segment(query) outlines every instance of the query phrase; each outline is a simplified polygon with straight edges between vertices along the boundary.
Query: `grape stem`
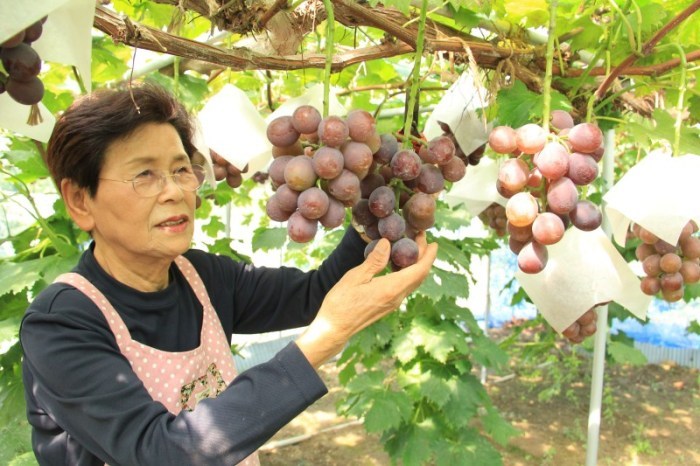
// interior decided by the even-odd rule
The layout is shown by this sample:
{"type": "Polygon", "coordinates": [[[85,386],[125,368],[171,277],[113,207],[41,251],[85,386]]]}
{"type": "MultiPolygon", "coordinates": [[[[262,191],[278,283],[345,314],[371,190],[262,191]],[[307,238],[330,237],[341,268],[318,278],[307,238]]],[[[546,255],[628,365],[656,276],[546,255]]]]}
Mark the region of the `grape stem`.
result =
{"type": "MultiPolygon", "coordinates": [[[[426,141],[411,134],[410,133],[406,134],[402,134],[399,132],[394,132],[393,135],[398,139],[402,140],[402,142],[404,142],[408,141],[420,143],[422,145],[427,145],[426,141]]],[[[407,146],[411,146],[409,145],[407,144],[407,146]]]]}
{"type": "Polygon", "coordinates": [[[680,81],[678,99],[676,117],[674,127],[673,156],[680,156],[680,143],[684,104],[685,94],[687,90],[687,59],[684,50],[680,44],[676,43],[672,43],[664,46],[660,46],[659,49],[669,47],[677,50],[681,61],[680,74],[680,81]]]}
{"type": "Polygon", "coordinates": [[[546,63],[544,80],[543,85],[543,116],[542,127],[548,134],[549,130],[549,122],[551,110],[551,93],[552,71],[554,56],[555,29],[556,21],[557,0],[550,0],[548,35],[546,53],[546,63]]]}
{"type": "MultiPolygon", "coordinates": [[[[420,84],[420,67],[424,45],[425,28],[428,4],[428,0],[422,0],[415,52],[414,63],[412,74],[410,78],[409,95],[408,105],[405,117],[404,128],[404,135],[409,135],[412,133],[411,128],[418,91],[420,84]]],[[[408,148],[411,144],[410,139],[403,139],[403,147],[408,148]]]]}
{"type": "Polygon", "coordinates": [[[326,55],[325,59],[324,78],[323,82],[324,86],[323,93],[323,110],[322,114],[324,118],[328,116],[330,104],[330,90],[331,68],[333,59],[334,47],[334,31],[335,33],[334,23],[335,23],[333,6],[331,0],[324,0],[324,5],[327,13],[326,42],[325,47],[326,55]]]}

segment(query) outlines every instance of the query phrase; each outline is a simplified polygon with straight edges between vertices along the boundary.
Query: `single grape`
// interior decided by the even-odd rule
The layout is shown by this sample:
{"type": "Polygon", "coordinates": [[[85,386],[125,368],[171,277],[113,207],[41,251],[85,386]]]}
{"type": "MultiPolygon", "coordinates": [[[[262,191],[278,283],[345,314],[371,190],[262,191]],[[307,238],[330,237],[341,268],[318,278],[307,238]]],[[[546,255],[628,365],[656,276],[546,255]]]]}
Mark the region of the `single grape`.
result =
{"type": "Polygon", "coordinates": [[[548,208],[555,213],[564,215],[569,213],[576,205],[578,201],[578,192],[573,182],[567,177],[562,177],[550,184],[546,194],[548,208]]]}
{"type": "Polygon", "coordinates": [[[544,213],[539,213],[532,224],[532,233],[534,240],[543,245],[550,245],[559,242],[563,236],[565,231],[565,227],[560,217],[553,213],[549,212],[542,212],[544,213]]]}
{"type": "Polygon", "coordinates": [[[371,213],[378,218],[382,218],[387,216],[394,212],[396,201],[395,194],[391,188],[387,186],[380,186],[371,193],[368,199],[368,207],[371,213]]]}
{"type": "Polygon", "coordinates": [[[685,240],[693,234],[697,229],[697,225],[695,225],[695,222],[691,220],[684,226],[679,236],[679,242],[685,240]]]}
{"type": "Polygon", "coordinates": [[[321,120],[321,121],[318,127],[318,133],[319,139],[323,144],[334,147],[340,147],[347,139],[349,135],[349,130],[345,121],[337,116],[329,116],[321,120]]]}
{"type": "Polygon", "coordinates": [[[568,133],[568,140],[574,151],[586,153],[590,154],[598,150],[602,143],[603,137],[601,130],[593,124],[589,123],[582,123],[572,127],[568,133]]]}
{"type": "Polygon", "coordinates": [[[535,154],[544,148],[547,138],[547,134],[541,126],[530,123],[519,127],[516,131],[516,141],[517,149],[526,154],[535,154]]]}
{"type": "Polygon", "coordinates": [[[506,215],[510,223],[518,227],[524,227],[532,224],[538,214],[539,208],[537,201],[529,192],[519,192],[511,197],[506,204],[506,215]]]}
{"type": "Polygon", "coordinates": [[[505,154],[511,153],[517,149],[516,136],[516,131],[512,128],[508,126],[496,126],[489,134],[488,143],[492,150],[498,153],[505,154]]]}
{"type": "Polygon", "coordinates": [[[389,164],[392,158],[399,150],[399,146],[398,142],[396,138],[393,134],[388,133],[380,135],[381,145],[379,149],[374,153],[374,158],[377,163],[382,164],[389,164]]]}
{"type": "Polygon", "coordinates": [[[435,155],[436,163],[439,165],[444,165],[450,161],[454,157],[456,149],[454,144],[451,138],[443,135],[434,138],[428,142],[427,149],[435,155]]]}
{"type": "Polygon", "coordinates": [[[320,112],[314,107],[310,105],[301,105],[295,109],[292,115],[292,125],[297,132],[303,134],[310,134],[316,132],[322,119],[320,112]]]}
{"type": "Polygon", "coordinates": [[[378,227],[380,235],[392,242],[396,241],[401,238],[404,234],[406,226],[406,222],[402,216],[395,212],[393,212],[389,215],[378,220],[378,227]]]}
{"type": "Polygon", "coordinates": [[[596,322],[592,322],[586,325],[581,325],[579,335],[584,338],[592,335],[596,332],[597,328],[597,326],[596,322]]]}
{"type": "Polygon", "coordinates": [[[597,320],[597,314],[594,309],[589,309],[576,320],[581,326],[585,326],[597,320]]]}
{"type": "Polygon", "coordinates": [[[377,223],[379,219],[371,211],[369,207],[369,203],[368,199],[363,198],[353,205],[351,211],[353,220],[358,224],[364,226],[377,223]]]}
{"type": "Polygon", "coordinates": [[[299,139],[300,133],[294,128],[291,116],[280,116],[271,121],[268,125],[266,132],[268,140],[275,146],[283,147],[287,147],[291,146],[299,139]]]}
{"type": "Polygon", "coordinates": [[[360,193],[360,180],[354,173],[346,169],[343,169],[340,175],[328,182],[328,187],[329,193],[339,201],[349,201],[359,197],[360,193]]]}
{"type": "Polygon", "coordinates": [[[507,221],[506,228],[509,235],[516,240],[524,244],[525,243],[531,241],[533,236],[532,231],[532,223],[524,226],[517,226],[513,225],[510,221],[507,221]]]}
{"type": "Polygon", "coordinates": [[[290,146],[283,147],[277,146],[272,145],[272,154],[273,158],[279,158],[277,157],[288,155],[293,156],[300,155],[304,154],[304,148],[298,139],[295,143],[290,146]]]}
{"type": "Polygon", "coordinates": [[[270,178],[275,185],[279,186],[285,183],[284,173],[287,163],[295,157],[293,156],[281,156],[272,160],[268,171],[270,178]]]}
{"type": "Polygon", "coordinates": [[[534,168],[530,170],[526,186],[533,188],[540,188],[542,185],[542,181],[544,178],[542,174],[538,168],[534,166],[534,168]]]}
{"type": "Polygon", "coordinates": [[[366,142],[375,134],[376,126],[376,122],[373,116],[368,112],[364,110],[352,110],[347,114],[346,121],[350,138],[358,142],[366,142]]]}
{"type": "Polygon", "coordinates": [[[314,186],[301,192],[298,197],[297,207],[299,212],[308,219],[315,220],[325,215],[329,207],[329,198],[327,194],[319,188],[314,186]]]}
{"type": "Polygon", "coordinates": [[[679,272],[683,261],[680,256],[672,252],[670,252],[662,255],[659,262],[659,266],[662,271],[666,273],[672,273],[679,272]]]}
{"type": "Polygon", "coordinates": [[[384,178],[378,173],[374,172],[370,172],[367,176],[360,181],[361,195],[364,198],[368,198],[375,189],[381,186],[385,186],[386,184],[384,178]]]}
{"type": "Polygon", "coordinates": [[[415,179],[416,183],[416,187],[418,190],[427,194],[434,194],[444,190],[445,180],[439,167],[431,164],[422,164],[418,177],[415,179]]]}
{"type": "Polygon", "coordinates": [[[466,171],[466,165],[463,160],[458,157],[453,157],[447,164],[439,166],[445,180],[451,182],[455,182],[459,181],[465,177],[466,171]]]}
{"type": "Polygon", "coordinates": [[[291,188],[300,192],[305,190],[313,186],[317,180],[317,176],[310,157],[303,156],[297,156],[288,161],[284,169],[284,179],[286,184],[291,188]]]}
{"type": "Polygon", "coordinates": [[[275,194],[271,195],[266,202],[266,213],[269,218],[275,221],[282,222],[287,221],[293,212],[282,209],[275,194]]]}
{"type": "Polygon", "coordinates": [[[682,252],[684,258],[689,259],[696,259],[700,257],[700,239],[694,236],[691,236],[687,238],[680,241],[680,245],[682,252]]]}
{"type": "Polygon", "coordinates": [[[418,261],[419,249],[417,243],[411,239],[407,238],[401,238],[392,245],[391,252],[391,260],[399,269],[404,268],[414,264],[418,261]]]}
{"type": "Polygon", "coordinates": [[[366,246],[364,250],[364,254],[365,260],[369,255],[374,249],[379,241],[380,240],[376,239],[371,241],[366,245],[366,246]]]}
{"type": "Polygon", "coordinates": [[[696,262],[689,260],[684,260],[679,270],[683,278],[685,284],[690,284],[697,283],[700,279],[700,265],[696,262]]]}
{"type": "Polygon", "coordinates": [[[567,128],[572,128],[574,125],[574,121],[572,116],[567,112],[563,110],[552,110],[550,116],[550,125],[556,129],[561,130],[567,128]]]}
{"type": "Polygon", "coordinates": [[[678,288],[680,289],[666,291],[662,289],[662,295],[664,300],[668,302],[675,302],[679,301],[683,298],[684,294],[684,287],[678,288]]]}
{"type": "Polygon", "coordinates": [[[669,243],[663,240],[659,239],[653,246],[656,251],[661,255],[672,253],[675,253],[677,250],[677,246],[669,243]]]}
{"type": "Polygon", "coordinates": [[[535,155],[534,162],[536,166],[544,177],[550,180],[557,180],[566,175],[569,169],[569,154],[566,148],[558,142],[553,141],[546,144],[542,150],[535,155]]]}
{"type": "MultiPolygon", "coordinates": [[[[635,256],[638,261],[643,261],[647,257],[651,255],[656,253],[656,252],[652,245],[644,243],[640,243],[635,250],[635,256]]],[[[575,221],[574,224],[575,226],[575,221]]]]}
{"type": "Polygon", "coordinates": [[[519,158],[511,158],[504,161],[499,168],[497,180],[504,191],[512,194],[508,196],[503,197],[510,197],[517,192],[522,191],[528,182],[530,174],[530,169],[525,161],[519,158]]]}
{"type": "Polygon", "coordinates": [[[660,284],[662,292],[670,292],[680,290],[683,286],[683,276],[678,272],[673,273],[665,273],[660,276],[660,284]]]}
{"type": "Polygon", "coordinates": [[[345,208],[341,202],[328,196],[328,210],[318,220],[323,226],[329,229],[339,227],[345,220],[345,208]]]}
{"type": "Polygon", "coordinates": [[[392,170],[393,176],[405,181],[414,179],[419,175],[422,163],[420,158],[413,150],[404,149],[396,153],[392,158],[390,164],[392,170]]]}
{"type": "Polygon", "coordinates": [[[25,30],[21,30],[11,37],[7,39],[2,43],[0,45],[1,48],[6,49],[12,48],[17,46],[23,43],[25,36],[25,30]]]}
{"type": "Polygon", "coordinates": [[[421,146],[418,152],[419,158],[425,163],[433,164],[437,164],[437,155],[426,146],[421,146]]]}
{"type": "Polygon", "coordinates": [[[378,222],[373,224],[363,226],[365,234],[372,240],[379,239],[382,237],[379,233],[378,226],[378,222]]]}
{"type": "Polygon", "coordinates": [[[533,241],[523,247],[518,254],[517,259],[519,269],[525,273],[534,274],[541,272],[546,266],[548,259],[548,252],[546,246],[533,241]]]}
{"type": "Polygon", "coordinates": [[[44,86],[41,80],[37,77],[34,77],[27,81],[19,81],[12,79],[8,79],[5,84],[7,93],[17,102],[24,105],[31,105],[38,104],[44,96],[44,86]]]}
{"type": "Polygon", "coordinates": [[[645,273],[649,276],[656,277],[661,273],[660,262],[660,255],[656,254],[652,254],[646,258],[642,261],[642,266],[645,273]]]}
{"type": "Polygon", "coordinates": [[[311,159],[314,171],[318,176],[320,178],[328,180],[335,178],[342,172],[345,163],[343,155],[340,150],[332,147],[322,146],[316,151],[311,159]]]}
{"type": "Polygon", "coordinates": [[[656,277],[651,277],[647,276],[642,278],[640,282],[640,288],[643,293],[650,296],[653,296],[660,292],[661,288],[660,284],[660,280],[656,277]]]}
{"type": "Polygon", "coordinates": [[[27,43],[31,43],[37,40],[41,37],[43,30],[43,21],[40,20],[34,23],[25,29],[25,33],[24,42],[27,43]]]}
{"type": "Polygon", "coordinates": [[[528,241],[520,241],[512,237],[510,237],[508,242],[509,248],[514,254],[518,255],[525,245],[529,243],[529,239],[528,241]]]}
{"type": "Polygon", "coordinates": [[[26,44],[20,44],[11,48],[2,48],[0,52],[0,56],[2,63],[10,78],[14,80],[26,82],[37,76],[41,70],[41,59],[35,50],[30,46],[26,44]]]}
{"type": "Polygon", "coordinates": [[[298,243],[305,243],[310,241],[314,238],[318,228],[318,221],[308,219],[302,215],[299,211],[295,211],[289,218],[287,222],[287,226],[288,236],[294,241],[298,243]]]}
{"type": "Polygon", "coordinates": [[[570,155],[569,159],[567,176],[577,185],[582,186],[587,185],[594,181],[598,174],[598,164],[591,155],[575,152],[570,155]]]}
{"type": "Polygon", "coordinates": [[[639,231],[637,235],[641,241],[647,244],[649,244],[654,245],[659,239],[657,236],[650,231],[640,226],[639,231]]]}
{"type": "Polygon", "coordinates": [[[296,191],[292,189],[286,184],[281,184],[277,189],[274,195],[276,197],[280,207],[285,211],[292,212],[296,210],[298,204],[298,200],[300,192],[296,191]]]}
{"type": "Polygon", "coordinates": [[[434,215],[436,208],[436,201],[429,195],[421,192],[415,194],[404,204],[403,208],[407,213],[412,215],[414,219],[423,220],[428,220],[432,219],[434,222],[434,215]]]}
{"type": "Polygon", "coordinates": [[[344,143],[340,149],[343,155],[344,161],[344,167],[356,174],[361,180],[366,176],[373,161],[373,156],[370,148],[365,143],[357,142],[351,140],[344,143]]]}
{"type": "Polygon", "coordinates": [[[575,227],[583,231],[593,231],[601,225],[602,221],[602,213],[595,203],[587,200],[579,200],[568,214],[570,220],[575,227]]]}
{"type": "Polygon", "coordinates": [[[562,332],[562,335],[568,339],[579,343],[581,326],[578,322],[574,322],[562,332]]]}

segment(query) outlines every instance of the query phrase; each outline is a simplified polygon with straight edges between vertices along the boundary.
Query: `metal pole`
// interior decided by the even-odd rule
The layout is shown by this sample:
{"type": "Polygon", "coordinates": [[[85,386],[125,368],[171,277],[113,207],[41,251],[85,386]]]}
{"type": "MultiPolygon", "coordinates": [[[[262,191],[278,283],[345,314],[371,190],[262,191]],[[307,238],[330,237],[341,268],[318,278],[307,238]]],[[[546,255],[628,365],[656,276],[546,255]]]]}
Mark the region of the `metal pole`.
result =
{"type": "MultiPolygon", "coordinates": [[[[608,305],[598,307],[597,330],[595,335],[594,346],[591,390],[589,410],[588,430],[585,466],[596,466],[600,433],[601,412],[604,377],[606,346],[607,335],[608,305]]],[[[615,133],[612,129],[605,132],[605,150],[603,160],[603,176],[604,184],[603,191],[607,192],[613,184],[614,178],[614,163],[615,133]]],[[[603,215],[603,229],[608,237],[612,237],[609,223],[605,215],[603,215]]],[[[603,214],[606,212],[603,207],[603,214]]]]}

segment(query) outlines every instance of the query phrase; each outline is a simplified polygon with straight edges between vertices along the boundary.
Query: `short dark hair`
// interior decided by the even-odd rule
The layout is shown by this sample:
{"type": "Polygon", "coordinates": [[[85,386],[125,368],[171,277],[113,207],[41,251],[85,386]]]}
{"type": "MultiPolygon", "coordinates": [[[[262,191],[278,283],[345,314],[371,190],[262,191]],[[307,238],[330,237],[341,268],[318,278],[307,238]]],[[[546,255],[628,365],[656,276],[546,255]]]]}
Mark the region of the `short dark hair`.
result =
{"type": "Polygon", "coordinates": [[[104,163],[105,153],[110,144],[117,140],[127,137],[138,128],[147,123],[169,123],[175,128],[180,137],[187,154],[191,159],[196,151],[193,141],[194,126],[189,114],[182,104],[163,88],[152,84],[140,84],[124,90],[99,90],[78,99],[58,118],[47,146],[46,164],[60,192],[61,181],[66,178],[73,180],[81,187],[86,187],[91,197],[96,194],[99,181],[99,175],[104,163]]]}

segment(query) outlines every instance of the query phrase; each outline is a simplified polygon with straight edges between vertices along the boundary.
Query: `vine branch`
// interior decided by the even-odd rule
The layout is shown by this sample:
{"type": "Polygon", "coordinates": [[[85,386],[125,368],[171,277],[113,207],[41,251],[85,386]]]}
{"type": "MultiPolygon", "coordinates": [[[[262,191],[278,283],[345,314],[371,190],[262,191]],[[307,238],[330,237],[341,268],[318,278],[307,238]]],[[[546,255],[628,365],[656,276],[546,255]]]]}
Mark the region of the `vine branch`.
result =
{"type": "Polygon", "coordinates": [[[598,88],[594,95],[596,100],[600,99],[610,86],[615,79],[619,76],[633,63],[639,58],[647,56],[654,48],[659,41],[667,34],[696,11],[700,8],[700,0],[696,0],[663,27],[648,41],[642,46],[640,54],[634,53],[630,54],[625,60],[615,67],[598,88]]]}

